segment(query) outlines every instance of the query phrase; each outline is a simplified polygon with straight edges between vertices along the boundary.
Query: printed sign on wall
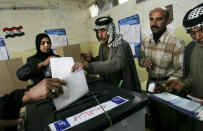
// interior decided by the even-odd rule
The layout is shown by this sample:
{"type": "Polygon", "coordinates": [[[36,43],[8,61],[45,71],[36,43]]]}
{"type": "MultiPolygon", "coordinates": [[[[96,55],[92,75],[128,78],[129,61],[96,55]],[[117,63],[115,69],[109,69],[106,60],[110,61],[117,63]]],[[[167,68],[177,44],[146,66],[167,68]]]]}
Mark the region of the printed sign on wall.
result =
{"type": "Polygon", "coordinates": [[[48,29],[44,31],[47,35],[49,35],[50,38],[52,43],[52,48],[55,48],[61,46],[67,46],[68,44],[68,40],[66,34],[66,30],[63,28],[59,29],[48,29]]]}
{"type": "Polygon", "coordinates": [[[118,22],[120,34],[124,35],[123,36],[123,39],[127,41],[130,45],[132,52],[135,58],[137,58],[139,55],[139,51],[142,40],[141,42],[141,30],[139,16],[137,13],[136,15],[130,16],[126,18],[119,20],[118,22]]]}
{"type": "Polygon", "coordinates": [[[9,59],[8,49],[7,51],[7,49],[3,38],[0,38],[0,60],[5,60],[9,59]]]}

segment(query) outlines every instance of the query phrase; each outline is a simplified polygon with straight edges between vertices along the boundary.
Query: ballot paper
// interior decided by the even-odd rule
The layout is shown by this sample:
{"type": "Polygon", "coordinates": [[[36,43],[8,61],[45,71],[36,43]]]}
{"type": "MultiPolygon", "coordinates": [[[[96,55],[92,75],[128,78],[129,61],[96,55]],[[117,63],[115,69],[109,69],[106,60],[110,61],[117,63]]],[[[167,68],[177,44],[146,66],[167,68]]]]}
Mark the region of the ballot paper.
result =
{"type": "Polygon", "coordinates": [[[72,74],[71,73],[71,69],[74,64],[74,61],[72,57],[59,57],[55,58],[51,58],[50,60],[50,64],[51,68],[52,78],[56,78],[63,79],[60,77],[63,77],[63,74],[68,75],[72,74]]]}
{"type": "Polygon", "coordinates": [[[203,104],[203,99],[200,99],[195,97],[188,94],[187,97],[191,99],[193,101],[198,103],[203,104]]]}
{"type": "Polygon", "coordinates": [[[203,121],[203,107],[202,107],[196,117],[201,121],[203,121]]]}
{"type": "Polygon", "coordinates": [[[85,76],[84,71],[83,69],[76,70],[75,72],[71,73],[71,69],[73,64],[74,64],[73,59],[69,57],[66,57],[62,58],[51,58],[50,61],[51,69],[52,73],[52,77],[61,79],[67,83],[67,85],[61,87],[63,87],[64,94],[61,95],[53,100],[55,106],[57,111],[65,107],[78,99],[84,95],[89,92],[85,76]]]}
{"type": "Polygon", "coordinates": [[[197,103],[192,101],[178,96],[165,92],[163,93],[157,94],[153,94],[156,96],[166,101],[167,101],[172,104],[182,109],[187,111],[192,112],[195,114],[198,113],[200,108],[201,108],[201,104],[197,103]]]}
{"type": "Polygon", "coordinates": [[[153,93],[156,86],[154,82],[153,82],[149,84],[148,91],[153,93]]]}

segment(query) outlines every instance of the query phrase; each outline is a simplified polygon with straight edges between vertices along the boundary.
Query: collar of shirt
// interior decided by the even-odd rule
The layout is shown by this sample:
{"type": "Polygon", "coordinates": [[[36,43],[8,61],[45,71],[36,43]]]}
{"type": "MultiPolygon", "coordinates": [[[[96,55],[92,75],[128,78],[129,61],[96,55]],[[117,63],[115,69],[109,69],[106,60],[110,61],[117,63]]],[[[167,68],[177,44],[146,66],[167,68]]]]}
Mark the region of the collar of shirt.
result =
{"type": "Polygon", "coordinates": [[[152,43],[155,45],[159,43],[165,43],[163,42],[166,38],[167,35],[168,37],[169,32],[166,30],[162,35],[160,38],[157,42],[157,43],[154,42],[153,35],[151,33],[150,37],[149,41],[147,42],[152,43]]]}

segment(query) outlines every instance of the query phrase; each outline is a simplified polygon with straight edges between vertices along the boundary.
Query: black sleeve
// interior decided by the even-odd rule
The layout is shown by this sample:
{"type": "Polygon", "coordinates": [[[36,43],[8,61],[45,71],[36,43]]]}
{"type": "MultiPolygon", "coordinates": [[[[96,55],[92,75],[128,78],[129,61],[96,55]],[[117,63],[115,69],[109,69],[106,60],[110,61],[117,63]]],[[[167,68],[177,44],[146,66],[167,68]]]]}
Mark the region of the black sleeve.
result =
{"type": "Polygon", "coordinates": [[[136,92],[137,92],[141,93],[142,91],[141,90],[141,86],[137,71],[136,66],[133,55],[131,49],[129,45],[129,43],[128,43],[124,40],[122,40],[122,45],[125,52],[126,61],[125,65],[126,63],[126,68],[122,71],[124,82],[123,80],[124,88],[132,90],[136,92]]]}
{"type": "Polygon", "coordinates": [[[19,113],[22,106],[22,99],[24,95],[25,90],[23,89],[19,89],[14,91],[9,94],[3,95],[5,96],[0,97],[0,118],[1,120],[6,119],[15,119],[19,117],[19,113]]]}
{"type": "Polygon", "coordinates": [[[37,71],[36,73],[37,66],[40,61],[37,60],[31,57],[30,56],[27,60],[27,63],[20,68],[18,69],[16,74],[19,80],[26,81],[30,79],[35,75],[36,75],[37,71]]]}
{"type": "Polygon", "coordinates": [[[95,56],[97,57],[93,57],[91,62],[96,62],[100,61],[99,58],[99,56],[95,56]]]}

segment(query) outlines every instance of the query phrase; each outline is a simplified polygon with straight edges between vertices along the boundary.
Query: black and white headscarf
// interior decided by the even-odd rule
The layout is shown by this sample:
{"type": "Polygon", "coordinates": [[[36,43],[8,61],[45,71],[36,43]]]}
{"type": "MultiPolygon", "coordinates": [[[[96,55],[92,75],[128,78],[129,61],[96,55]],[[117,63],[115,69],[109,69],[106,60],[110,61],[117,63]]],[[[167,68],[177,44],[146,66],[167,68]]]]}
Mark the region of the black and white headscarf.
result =
{"type": "Polygon", "coordinates": [[[108,46],[111,47],[115,47],[119,45],[120,44],[121,44],[122,35],[118,34],[117,34],[115,26],[113,22],[113,19],[110,17],[102,17],[98,18],[95,22],[95,27],[94,25],[93,30],[95,30],[95,31],[99,29],[106,29],[107,31],[108,36],[109,34],[108,46]]]}
{"type": "Polygon", "coordinates": [[[203,3],[201,3],[201,4],[188,11],[185,16],[183,20],[183,25],[187,30],[188,31],[191,29],[199,27],[203,27],[203,3]]]}

